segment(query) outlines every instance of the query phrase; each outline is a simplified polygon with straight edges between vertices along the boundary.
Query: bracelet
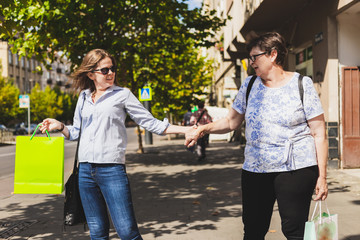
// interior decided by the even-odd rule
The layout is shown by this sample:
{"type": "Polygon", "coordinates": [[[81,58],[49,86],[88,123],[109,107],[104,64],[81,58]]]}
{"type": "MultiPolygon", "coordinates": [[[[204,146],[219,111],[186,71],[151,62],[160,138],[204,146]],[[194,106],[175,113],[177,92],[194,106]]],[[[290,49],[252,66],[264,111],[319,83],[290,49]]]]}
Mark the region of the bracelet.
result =
{"type": "Polygon", "coordinates": [[[62,123],[61,122],[62,126],[61,129],[58,130],[61,132],[64,130],[65,125],[62,123]]]}

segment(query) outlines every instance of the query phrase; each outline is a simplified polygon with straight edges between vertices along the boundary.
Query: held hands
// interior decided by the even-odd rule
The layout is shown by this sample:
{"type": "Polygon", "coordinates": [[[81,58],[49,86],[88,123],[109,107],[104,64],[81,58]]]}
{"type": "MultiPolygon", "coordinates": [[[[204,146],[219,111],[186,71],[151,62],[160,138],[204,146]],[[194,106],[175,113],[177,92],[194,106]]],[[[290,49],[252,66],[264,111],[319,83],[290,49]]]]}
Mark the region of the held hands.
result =
{"type": "Polygon", "coordinates": [[[195,145],[198,139],[204,136],[205,134],[205,133],[202,127],[199,127],[196,125],[193,126],[188,128],[188,129],[185,133],[185,140],[184,145],[188,146],[186,147],[191,147],[195,145]]]}
{"type": "Polygon", "coordinates": [[[316,187],[315,188],[315,192],[316,196],[314,200],[315,201],[321,200],[324,201],[327,197],[328,193],[328,189],[327,185],[326,178],[322,177],[319,177],[317,181],[316,187]]]}
{"type": "Polygon", "coordinates": [[[45,130],[51,131],[54,130],[60,130],[62,127],[62,123],[59,121],[55,119],[48,118],[44,120],[43,119],[42,125],[40,127],[40,131],[43,133],[45,133],[45,130]]]}

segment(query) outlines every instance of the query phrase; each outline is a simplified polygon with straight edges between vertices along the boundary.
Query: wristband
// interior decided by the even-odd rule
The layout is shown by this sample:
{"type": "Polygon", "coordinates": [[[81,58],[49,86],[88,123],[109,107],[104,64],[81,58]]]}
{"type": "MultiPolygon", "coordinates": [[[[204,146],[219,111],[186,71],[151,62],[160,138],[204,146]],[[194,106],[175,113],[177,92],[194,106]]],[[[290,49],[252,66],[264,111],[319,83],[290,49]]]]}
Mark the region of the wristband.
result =
{"type": "Polygon", "coordinates": [[[61,122],[62,126],[61,129],[58,130],[61,132],[64,130],[65,125],[62,123],[61,122]]]}

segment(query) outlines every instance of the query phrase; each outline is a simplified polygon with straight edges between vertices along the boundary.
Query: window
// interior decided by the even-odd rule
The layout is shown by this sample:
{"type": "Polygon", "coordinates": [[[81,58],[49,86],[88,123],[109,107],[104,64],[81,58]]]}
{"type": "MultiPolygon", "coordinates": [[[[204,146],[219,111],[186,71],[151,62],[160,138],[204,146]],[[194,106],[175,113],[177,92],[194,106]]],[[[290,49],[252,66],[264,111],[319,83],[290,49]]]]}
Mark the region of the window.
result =
{"type": "Polygon", "coordinates": [[[8,51],[8,60],[10,65],[14,64],[13,63],[13,55],[10,49],[8,51]]]}
{"type": "Polygon", "coordinates": [[[19,57],[17,53],[16,52],[15,59],[15,64],[18,68],[19,64],[19,57]]]}
{"type": "Polygon", "coordinates": [[[36,69],[36,60],[34,59],[32,59],[32,64],[33,62],[32,66],[33,64],[32,70],[35,71],[36,69]]]}
{"type": "Polygon", "coordinates": [[[25,68],[25,57],[21,57],[21,67],[24,68],[25,68]]]}
{"type": "Polygon", "coordinates": [[[31,71],[31,62],[30,61],[32,60],[27,58],[26,61],[26,69],[27,67],[28,71],[31,71]]]}
{"type": "Polygon", "coordinates": [[[295,66],[296,71],[305,76],[313,77],[313,63],[312,50],[312,46],[309,46],[296,54],[296,68],[295,66]]]}

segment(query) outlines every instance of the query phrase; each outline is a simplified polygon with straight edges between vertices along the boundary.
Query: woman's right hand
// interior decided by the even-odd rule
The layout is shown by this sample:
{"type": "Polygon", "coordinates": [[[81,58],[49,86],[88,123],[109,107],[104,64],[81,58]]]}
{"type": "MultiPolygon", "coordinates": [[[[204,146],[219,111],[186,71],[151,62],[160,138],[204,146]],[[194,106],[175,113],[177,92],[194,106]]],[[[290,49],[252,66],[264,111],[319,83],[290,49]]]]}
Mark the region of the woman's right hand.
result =
{"type": "Polygon", "coordinates": [[[43,133],[45,133],[46,129],[47,131],[60,130],[62,127],[62,123],[59,121],[55,119],[49,118],[46,119],[45,118],[41,124],[40,129],[40,131],[43,133]]]}

